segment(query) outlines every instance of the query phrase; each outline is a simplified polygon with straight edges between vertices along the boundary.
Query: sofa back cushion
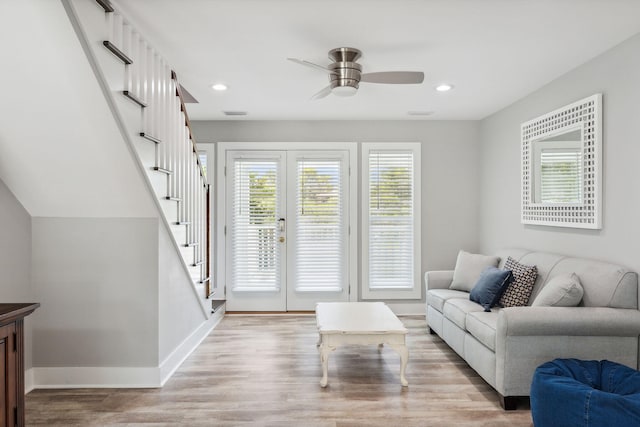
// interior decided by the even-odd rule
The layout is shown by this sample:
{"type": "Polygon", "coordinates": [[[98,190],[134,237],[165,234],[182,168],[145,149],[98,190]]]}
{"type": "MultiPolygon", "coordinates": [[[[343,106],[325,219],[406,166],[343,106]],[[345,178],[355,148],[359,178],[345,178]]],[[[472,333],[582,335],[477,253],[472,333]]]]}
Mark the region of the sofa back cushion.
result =
{"type": "Polygon", "coordinates": [[[574,273],[578,276],[584,290],[583,298],[581,305],[592,307],[638,308],[638,287],[637,274],[617,265],[608,263],[577,258],[565,258],[552,269],[552,275],[574,273]]]}
{"type": "Polygon", "coordinates": [[[619,265],[582,258],[577,258],[544,252],[535,252],[522,249],[503,249],[495,253],[502,259],[506,259],[508,255],[524,264],[537,266],[538,276],[529,303],[533,302],[544,285],[555,275],[575,273],[581,282],[584,292],[581,306],[623,308],[638,309],[638,279],[637,274],[619,265]]]}

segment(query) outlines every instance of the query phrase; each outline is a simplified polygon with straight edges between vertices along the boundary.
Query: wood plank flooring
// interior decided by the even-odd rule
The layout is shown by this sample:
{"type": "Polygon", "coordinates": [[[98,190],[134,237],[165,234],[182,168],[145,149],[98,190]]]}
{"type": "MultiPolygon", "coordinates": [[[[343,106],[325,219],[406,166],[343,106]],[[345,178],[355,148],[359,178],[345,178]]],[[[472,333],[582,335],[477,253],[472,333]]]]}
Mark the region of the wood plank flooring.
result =
{"type": "Polygon", "coordinates": [[[35,390],[26,396],[26,420],[28,426],[296,426],[313,427],[400,426],[532,426],[529,407],[507,412],[500,409],[497,394],[440,339],[427,333],[424,316],[404,316],[400,318],[409,330],[407,341],[410,353],[406,376],[410,386],[404,389],[399,382],[399,356],[388,347],[379,351],[376,346],[344,346],[332,353],[329,360],[329,386],[324,389],[319,386],[321,373],[314,316],[294,315],[250,316],[229,314],[161,389],[103,389],[35,390]]]}

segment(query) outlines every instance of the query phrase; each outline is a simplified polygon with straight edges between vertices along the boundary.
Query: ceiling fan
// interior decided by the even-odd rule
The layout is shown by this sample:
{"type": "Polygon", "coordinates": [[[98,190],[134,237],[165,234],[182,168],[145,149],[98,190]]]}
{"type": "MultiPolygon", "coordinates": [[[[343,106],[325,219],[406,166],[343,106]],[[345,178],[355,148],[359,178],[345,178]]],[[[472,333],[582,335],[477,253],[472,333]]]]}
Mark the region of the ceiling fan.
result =
{"type": "Polygon", "coordinates": [[[386,84],[419,84],[423,82],[424,78],[424,72],[404,71],[392,71],[384,72],[362,73],[362,66],[356,62],[362,54],[360,50],[348,47],[341,47],[329,51],[328,56],[333,62],[326,67],[302,59],[294,58],[286,58],[291,61],[329,74],[330,84],[315,94],[311,99],[318,99],[323,98],[332,93],[338,96],[351,96],[356,94],[360,82],[386,84]]]}

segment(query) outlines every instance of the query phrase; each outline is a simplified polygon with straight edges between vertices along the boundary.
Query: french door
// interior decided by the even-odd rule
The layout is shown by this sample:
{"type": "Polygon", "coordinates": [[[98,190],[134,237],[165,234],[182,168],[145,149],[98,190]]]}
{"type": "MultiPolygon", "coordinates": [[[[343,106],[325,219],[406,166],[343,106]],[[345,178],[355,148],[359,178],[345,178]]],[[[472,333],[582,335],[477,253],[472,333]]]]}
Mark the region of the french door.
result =
{"type": "Polygon", "coordinates": [[[313,310],[317,302],[349,300],[350,265],[349,212],[349,150],[285,150],[263,151],[229,150],[226,154],[226,285],[227,311],[274,311],[313,310]]]}

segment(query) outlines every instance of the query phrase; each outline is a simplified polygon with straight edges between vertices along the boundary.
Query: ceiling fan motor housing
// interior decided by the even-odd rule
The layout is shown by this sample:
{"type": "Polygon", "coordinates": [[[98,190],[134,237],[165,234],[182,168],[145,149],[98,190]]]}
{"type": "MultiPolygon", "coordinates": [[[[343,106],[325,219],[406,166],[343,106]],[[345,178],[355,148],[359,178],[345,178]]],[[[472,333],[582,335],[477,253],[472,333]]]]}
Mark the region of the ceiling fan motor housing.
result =
{"type": "Polygon", "coordinates": [[[335,62],[337,63],[330,64],[328,68],[332,71],[329,75],[330,83],[332,88],[345,86],[349,86],[357,89],[361,78],[361,65],[354,62],[335,62]]]}
{"type": "Polygon", "coordinates": [[[330,50],[328,56],[334,62],[328,66],[330,72],[330,84],[332,89],[343,87],[349,87],[358,89],[361,76],[362,66],[354,61],[361,57],[361,51],[355,48],[343,47],[330,50]]]}

